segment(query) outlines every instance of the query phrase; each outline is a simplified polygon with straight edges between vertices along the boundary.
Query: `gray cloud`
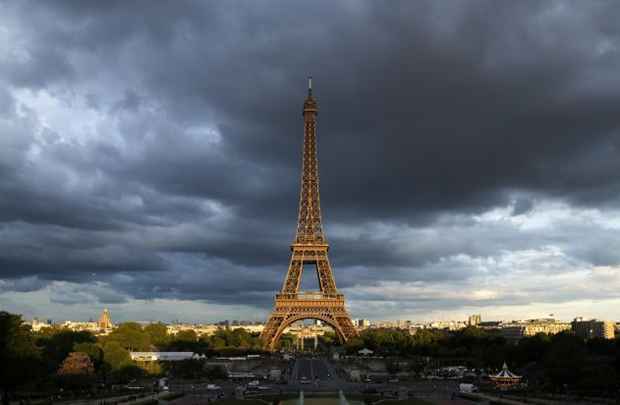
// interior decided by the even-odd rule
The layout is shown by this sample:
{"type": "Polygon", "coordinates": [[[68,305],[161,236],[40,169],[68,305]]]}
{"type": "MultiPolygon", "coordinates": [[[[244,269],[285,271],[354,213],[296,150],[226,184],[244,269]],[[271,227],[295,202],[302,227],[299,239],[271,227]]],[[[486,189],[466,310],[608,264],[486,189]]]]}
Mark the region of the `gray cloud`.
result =
{"type": "MultiPolygon", "coordinates": [[[[617,110],[620,99],[618,5],[611,3],[394,2],[389,8],[366,3],[315,2],[291,7],[287,2],[219,4],[181,1],[172,3],[76,2],[35,3],[6,1],[0,21],[0,101],[0,273],[6,290],[29,291],[15,280],[32,280],[32,290],[56,281],[108,283],[116,293],[73,294],[67,302],[165,298],[268,307],[285,271],[296,212],[302,130],[300,112],[306,74],[314,75],[319,106],[319,146],[323,211],[339,285],[344,288],[387,281],[432,283],[472,279],[476,269],[444,265],[460,255],[491,260],[509,252],[555,246],[570,258],[586,265],[615,266],[620,262],[617,233],[600,224],[560,220],[527,231],[517,223],[489,223],[476,219],[496,210],[507,210],[506,217],[538,219],[537,206],[552,216],[551,201],[578,214],[592,210],[614,217],[620,191],[617,110]]],[[[540,262],[540,271],[561,272],[540,262]]],[[[517,303],[524,299],[505,294],[504,299],[517,303]]]]}

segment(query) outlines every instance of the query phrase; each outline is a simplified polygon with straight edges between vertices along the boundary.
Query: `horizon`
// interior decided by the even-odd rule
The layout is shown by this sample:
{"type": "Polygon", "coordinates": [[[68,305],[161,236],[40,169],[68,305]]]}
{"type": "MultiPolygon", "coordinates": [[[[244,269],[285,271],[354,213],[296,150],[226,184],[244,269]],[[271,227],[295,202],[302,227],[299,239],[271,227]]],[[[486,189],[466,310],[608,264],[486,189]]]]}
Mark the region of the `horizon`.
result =
{"type": "MultiPolygon", "coordinates": [[[[267,319],[243,319],[239,318],[202,321],[198,320],[164,319],[133,319],[123,318],[116,320],[113,313],[110,311],[111,317],[114,324],[127,322],[146,323],[180,324],[211,325],[215,325],[226,322],[250,322],[254,324],[264,324],[267,319]]],[[[552,319],[559,322],[568,323],[576,319],[590,320],[609,321],[616,323],[620,323],[620,318],[615,319],[611,318],[601,318],[577,315],[570,319],[547,315],[545,316],[530,318],[496,318],[488,319],[483,316],[481,316],[482,322],[500,322],[505,323],[552,319]]],[[[453,318],[449,319],[443,318],[416,319],[398,318],[369,319],[363,318],[351,318],[354,320],[367,320],[372,323],[405,321],[414,324],[428,324],[436,322],[467,322],[467,316],[464,318],[453,318]]],[[[26,317],[22,314],[18,314],[26,321],[37,320],[41,322],[46,322],[50,321],[56,325],[66,322],[96,322],[98,316],[88,318],[70,319],[55,319],[52,317],[26,317]]],[[[468,314],[470,315],[482,315],[480,314],[468,314]]],[[[234,325],[238,327],[244,325],[234,325]]]]}

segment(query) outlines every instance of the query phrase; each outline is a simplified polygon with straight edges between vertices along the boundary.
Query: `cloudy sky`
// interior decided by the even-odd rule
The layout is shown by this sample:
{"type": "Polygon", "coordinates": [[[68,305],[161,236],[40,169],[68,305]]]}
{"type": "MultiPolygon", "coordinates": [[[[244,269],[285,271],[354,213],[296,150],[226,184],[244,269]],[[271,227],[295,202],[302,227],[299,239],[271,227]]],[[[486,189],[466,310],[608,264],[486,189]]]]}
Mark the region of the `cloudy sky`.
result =
{"type": "Polygon", "coordinates": [[[620,318],[620,11],[620,2],[440,1],[184,2],[63,1],[37,2],[0,0],[0,309],[56,320],[96,318],[103,307],[110,307],[114,319],[209,321],[224,319],[265,319],[286,271],[296,222],[302,131],[301,110],[308,75],[312,75],[320,108],[318,128],[323,217],[337,284],[346,295],[353,319],[462,319],[469,313],[481,313],[484,319],[513,319],[544,316],[620,318]]]}

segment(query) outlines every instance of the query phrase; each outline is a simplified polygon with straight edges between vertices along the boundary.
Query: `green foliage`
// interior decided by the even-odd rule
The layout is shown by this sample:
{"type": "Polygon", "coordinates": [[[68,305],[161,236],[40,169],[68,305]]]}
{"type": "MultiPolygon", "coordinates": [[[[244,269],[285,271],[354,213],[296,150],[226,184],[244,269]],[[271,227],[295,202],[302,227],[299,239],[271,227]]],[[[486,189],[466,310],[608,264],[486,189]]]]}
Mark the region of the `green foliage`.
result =
{"type": "Polygon", "coordinates": [[[552,343],[551,336],[541,333],[530,337],[526,337],[520,340],[515,348],[514,353],[513,360],[519,364],[526,364],[530,362],[537,362],[542,361],[543,357],[549,350],[552,343]]]}
{"type": "Polygon", "coordinates": [[[227,329],[220,329],[213,334],[210,338],[214,348],[218,347],[230,347],[244,349],[259,349],[261,346],[258,336],[250,333],[246,330],[242,328],[238,328],[233,330],[227,329]]]}
{"type": "Polygon", "coordinates": [[[151,343],[159,349],[164,348],[168,344],[170,340],[170,336],[168,334],[166,325],[159,323],[151,323],[144,328],[144,331],[149,335],[151,343]]]}
{"type": "Polygon", "coordinates": [[[139,367],[134,364],[128,364],[113,372],[112,375],[118,382],[125,383],[142,378],[144,377],[146,373],[143,369],[139,367]]]}
{"type": "Polygon", "coordinates": [[[583,340],[573,335],[566,333],[560,333],[552,338],[552,344],[545,356],[544,361],[545,368],[550,381],[554,386],[571,385],[575,384],[581,378],[586,358],[586,348],[583,340]]]}
{"type": "Polygon", "coordinates": [[[35,340],[28,326],[23,324],[21,316],[8,313],[0,310],[0,388],[2,388],[2,393],[3,403],[8,404],[10,393],[30,380],[40,375],[42,370],[40,352],[35,344],[35,340]]]}
{"type": "Polygon", "coordinates": [[[253,334],[242,328],[238,328],[234,330],[226,329],[220,329],[210,336],[202,336],[198,337],[193,331],[182,331],[171,337],[166,349],[172,351],[192,351],[196,353],[209,355],[214,353],[227,354],[231,355],[262,351],[262,346],[258,334],[253,334]]]}
{"type": "Polygon", "coordinates": [[[321,344],[326,346],[330,346],[338,342],[338,339],[335,333],[336,332],[327,332],[320,336],[319,335],[319,340],[321,344]]]}
{"type": "Polygon", "coordinates": [[[133,364],[130,357],[129,352],[116,340],[106,342],[103,346],[103,361],[107,366],[108,369],[112,371],[117,371],[125,367],[133,364]]]}
{"type": "Polygon", "coordinates": [[[116,342],[128,351],[151,351],[151,337],[148,332],[144,330],[140,324],[133,322],[127,322],[119,325],[114,331],[101,340],[105,342],[116,342]]]}
{"type": "Polygon", "coordinates": [[[60,329],[52,334],[38,335],[37,345],[41,347],[43,351],[43,356],[46,361],[47,368],[49,373],[54,373],[59,367],[62,362],[74,349],[75,345],[82,343],[96,343],[96,338],[92,333],[85,331],[72,331],[65,329],[60,329]]]}
{"type": "Polygon", "coordinates": [[[446,335],[442,332],[426,330],[420,330],[414,335],[409,334],[408,331],[393,329],[367,329],[361,333],[359,337],[350,340],[345,346],[347,353],[352,354],[363,348],[368,348],[380,354],[395,355],[426,355],[437,354],[438,343],[446,338],[446,335]]]}
{"type": "Polygon", "coordinates": [[[182,331],[173,336],[172,336],[165,350],[172,351],[185,351],[203,354],[208,353],[210,345],[208,339],[204,338],[199,338],[194,331],[182,331]]]}
{"type": "Polygon", "coordinates": [[[103,362],[103,356],[104,354],[102,348],[96,344],[92,343],[78,343],[74,345],[74,352],[84,353],[88,355],[95,369],[98,370],[103,362]]]}
{"type": "Polygon", "coordinates": [[[180,341],[190,342],[194,343],[198,340],[198,336],[194,330],[182,330],[175,335],[175,340],[180,341]]]}

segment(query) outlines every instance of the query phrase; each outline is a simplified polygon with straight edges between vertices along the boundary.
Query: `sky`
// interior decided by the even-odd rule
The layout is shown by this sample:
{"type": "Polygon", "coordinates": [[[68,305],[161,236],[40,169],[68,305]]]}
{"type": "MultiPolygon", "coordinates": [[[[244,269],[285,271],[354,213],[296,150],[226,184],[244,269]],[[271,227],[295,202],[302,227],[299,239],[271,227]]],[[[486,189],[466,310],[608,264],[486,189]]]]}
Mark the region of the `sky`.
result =
{"type": "MultiPolygon", "coordinates": [[[[430,320],[465,319],[468,314],[481,313],[483,320],[581,316],[620,320],[620,29],[620,3],[611,1],[340,1],[291,2],[287,1],[65,1],[43,2],[0,0],[0,309],[46,319],[96,319],[104,306],[110,309],[114,321],[147,320],[205,322],[227,319],[266,320],[287,270],[297,214],[303,132],[302,109],[308,74],[313,76],[313,92],[319,104],[318,143],[323,221],[337,286],[345,295],[352,318],[430,320]]],[[[312,274],[303,284],[311,288],[312,274]]]]}

